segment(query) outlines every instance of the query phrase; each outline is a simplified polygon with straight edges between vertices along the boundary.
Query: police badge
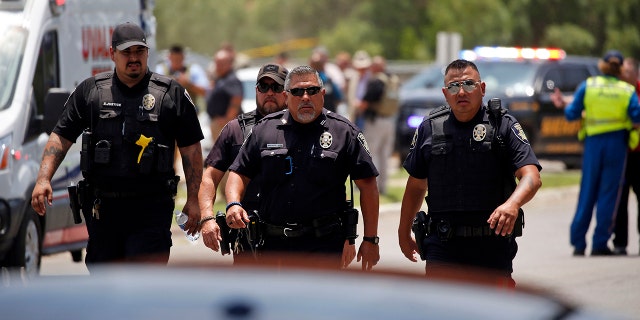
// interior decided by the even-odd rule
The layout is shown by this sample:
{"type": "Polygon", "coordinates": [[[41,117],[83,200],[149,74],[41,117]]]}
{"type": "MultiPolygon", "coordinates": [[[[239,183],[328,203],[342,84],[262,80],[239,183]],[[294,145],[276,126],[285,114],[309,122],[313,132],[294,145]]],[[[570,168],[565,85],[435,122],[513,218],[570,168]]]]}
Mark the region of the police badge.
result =
{"type": "Polygon", "coordinates": [[[487,132],[487,130],[484,124],[478,124],[474,127],[473,132],[473,139],[478,142],[482,141],[485,139],[487,132]]]}
{"type": "Polygon", "coordinates": [[[328,132],[323,132],[320,137],[320,146],[324,149],[325,149],[329,148],[332,144],[332,135],[328,132]]]}
{"type": "Polygon", "coordinates": [[[149,111],[153,109],[155,105],[155,97],[151,94],[145,94],[142,99],[142,105],[145,110],[149,111]]]}

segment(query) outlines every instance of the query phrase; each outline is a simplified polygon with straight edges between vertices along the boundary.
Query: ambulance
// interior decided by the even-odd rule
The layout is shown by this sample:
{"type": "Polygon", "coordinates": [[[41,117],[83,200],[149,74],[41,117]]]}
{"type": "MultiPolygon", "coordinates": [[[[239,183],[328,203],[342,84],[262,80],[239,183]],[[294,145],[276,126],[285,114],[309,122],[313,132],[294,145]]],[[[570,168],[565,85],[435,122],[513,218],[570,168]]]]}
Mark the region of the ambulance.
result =
{"type": "Polygon", "coordinates": [[[33,276],[38,274],[42,256],[69,251],[74,262],[80,262],[88,237],[85,223],[75,224],[71,211],[67,187],[81,180],[79,148],[79,141],[74,144],[52,179],[53,203],[43,218],[31,208],[31,196],[37,176],[45,145],[68,96],[81,81],[100,72],[112,70],[114,66],[109,53],[111,34],[117,23],[135,22],[145,30],[150,48],[150,65],[155,65],[155,19],[153,15],[153,0],[0,0],[0,266],[5,270],[20,270],[21,274],[33,276]]]}

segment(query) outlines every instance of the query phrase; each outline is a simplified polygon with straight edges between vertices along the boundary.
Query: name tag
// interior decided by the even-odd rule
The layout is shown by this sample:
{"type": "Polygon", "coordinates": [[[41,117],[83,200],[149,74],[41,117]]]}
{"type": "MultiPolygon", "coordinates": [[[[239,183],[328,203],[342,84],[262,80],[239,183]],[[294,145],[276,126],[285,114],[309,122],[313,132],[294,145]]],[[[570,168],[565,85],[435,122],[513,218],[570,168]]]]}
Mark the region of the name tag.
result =
{"type": "Polygon", "coordinates": [[[283,144],[267,144],[267,148],[282,148],[283,146],[283,144]]]}

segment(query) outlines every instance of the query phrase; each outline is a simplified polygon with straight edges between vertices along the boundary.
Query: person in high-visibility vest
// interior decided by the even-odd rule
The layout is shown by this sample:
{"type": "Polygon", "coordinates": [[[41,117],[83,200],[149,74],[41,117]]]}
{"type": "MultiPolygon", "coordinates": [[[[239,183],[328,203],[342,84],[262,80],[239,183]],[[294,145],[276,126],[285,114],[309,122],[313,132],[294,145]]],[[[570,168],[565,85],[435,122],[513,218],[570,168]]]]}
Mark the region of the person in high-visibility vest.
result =
{"type": "Polygon", "coordinates": [[[587,245],[586,236],[593,214],[594,207],[596,207],[596,226],[594,231],[591,255],[612,255],[613,251],[609,247],[608,242],[611,237],[618,207],[621,189],[624,179],[629,131],[634,123],[640,122],[640,105],[633,86],[619,79],[624,58],[619,51],[611,50],[599,61],[598,66],[603,75],[590,77],[581,84],[575,94],[572,102],[565,107],[565,116],[569,121],[582,119],[583,123],[584,150],[582,168],[582,175],[577,209],[570,228],[570,242],[574,249],[573,256],[584,256],[587,245]]]}

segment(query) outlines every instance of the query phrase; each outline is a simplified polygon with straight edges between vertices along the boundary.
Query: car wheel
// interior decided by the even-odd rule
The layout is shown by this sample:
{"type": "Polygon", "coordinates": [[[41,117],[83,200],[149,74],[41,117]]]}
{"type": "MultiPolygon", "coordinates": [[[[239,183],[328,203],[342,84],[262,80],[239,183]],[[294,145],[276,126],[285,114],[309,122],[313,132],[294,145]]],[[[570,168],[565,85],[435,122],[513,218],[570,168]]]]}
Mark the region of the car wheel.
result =
{"type": "Polygon", "coordinates": [[[22,268],[25,275],[29,277],[33,277],[39,274],[41,259],[40,221],[34,212],[29,211],[25,219],[17,236],[12,249],[8,256],[9,266],[13,267],[22,268]]]}

